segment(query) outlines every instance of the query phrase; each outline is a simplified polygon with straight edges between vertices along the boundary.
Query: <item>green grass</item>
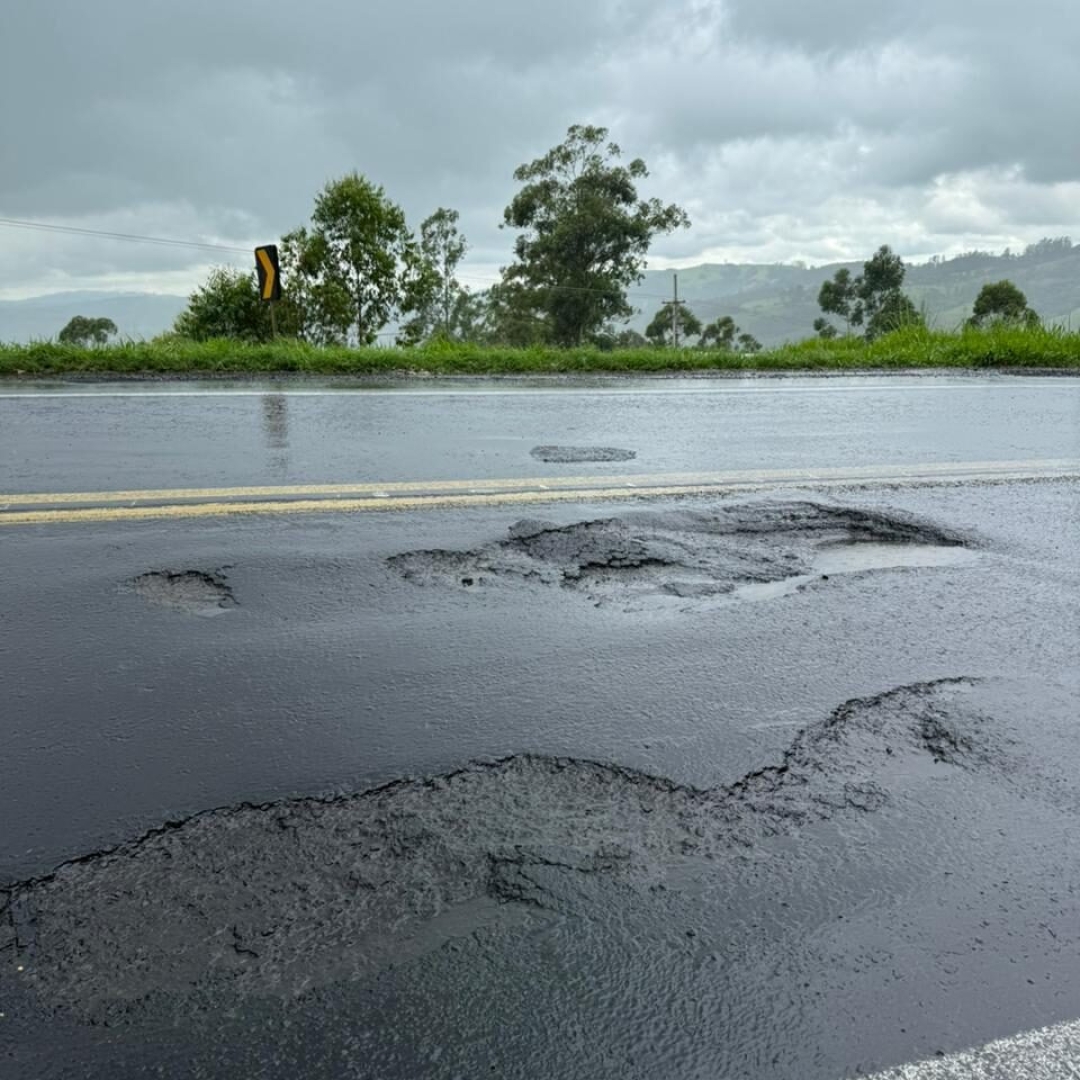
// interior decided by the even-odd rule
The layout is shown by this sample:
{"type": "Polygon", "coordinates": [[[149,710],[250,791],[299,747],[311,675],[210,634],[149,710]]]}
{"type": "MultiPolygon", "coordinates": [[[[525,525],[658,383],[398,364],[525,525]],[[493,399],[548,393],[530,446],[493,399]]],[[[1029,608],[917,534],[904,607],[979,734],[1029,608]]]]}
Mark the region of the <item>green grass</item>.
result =
{"type": "Polygon", "coordinates": [[[606,352],[592,347],[564,350],[544,347],[524,348],[439,343],[410,349],[314,347],[290,341],[255,346],[222,340],[198,343],[173,338],[86,348],[43,342],[21,345],[0,345],[0,376],[173,374],[178,375],[220,374],[301,373],[333,375],[419,373],[469,375],[716,370],[803,371],[922,368],[1051,368],[1080,370],[1080,335],[1057,328],[997,328],[953,333],[915,328],[902,330],[869,344],[857,339],[809,340],[751,356],[714,350],[635,349],[606,352]]]}

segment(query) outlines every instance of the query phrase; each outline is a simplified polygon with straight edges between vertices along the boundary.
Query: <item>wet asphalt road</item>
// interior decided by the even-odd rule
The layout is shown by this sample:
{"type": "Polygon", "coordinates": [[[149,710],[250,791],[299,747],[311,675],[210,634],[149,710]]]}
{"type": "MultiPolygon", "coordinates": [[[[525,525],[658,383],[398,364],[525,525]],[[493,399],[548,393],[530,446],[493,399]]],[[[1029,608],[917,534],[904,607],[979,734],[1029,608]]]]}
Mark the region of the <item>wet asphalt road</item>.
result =
{"type": "MultiPolygon", "coordinates": [[[[267,484],[559,476],[566,466],[536,462],[529,450],[551,444],[603,446],[636,450],[635,472],[813,467],[947,461],[1075,457],[1080,455],[1080,385],[1076,380],[1017,377],[594,380],[585,383],[548,380],[456,384],[427,380],[402,388],[342,391],[324,383],[229,384],[145,383],[0,385],[0,446],[4,492],[49,492],[267,484]]],[[[612,463],[589,471],[626,473],[625,463],[612,463]]]]}
{"type": "MultiPolygon", "coordinates": [[[[641,503],[610,501],[366,513],[25,525],[0,528],[0,675],[4,752],[0,757],[0,882],[13,883],[207,809],[370,787],[509,758],[456,795],[453,781],[347,805],[332,831],[317,806],[300,830],[261,831],[269,810],[202,820],[170,833],[169,873],[145,846],[15,895],[0,941],[0,1046],[16,1076],[300,1076],[854,1076],[960,1051],[1080,1017],[1080,879],[1072,773],[1080,684],[1080,490],[1072,479],[1028,482],[786,490],[641,503]],[[908,528],[926,553],[959,548],[968,559],[815,572],[821,550],[866,553],[865,514],[908,528]],[[333,889],[318,874],[357,847],[386,877],[333,889]],[[147,905],[178,911],[195,896],[205,921],[188,928],[178,914],[139,942],[147,905]],[[543,549],[509,543],[519,519],[542,519],[543,549]],[[279,867],[255,897],[229,866],[279,867]],[[622,531],[581,525],[618,516],[622,531]],[[587,761],[632,771],[597,775],[587,761]]],[[[0,489],[9,494],[294,484],[645,474],[676,471],[1080,460],[1080,380],[994,379],[610,383],[595,389],[486,385],[473,392],[326,393],[314,385],[199,397],[180,385],[0,389],[0,489]],[[544,464],[528,453],[541,444],[633,449],[631,462],[544,464]]]]}

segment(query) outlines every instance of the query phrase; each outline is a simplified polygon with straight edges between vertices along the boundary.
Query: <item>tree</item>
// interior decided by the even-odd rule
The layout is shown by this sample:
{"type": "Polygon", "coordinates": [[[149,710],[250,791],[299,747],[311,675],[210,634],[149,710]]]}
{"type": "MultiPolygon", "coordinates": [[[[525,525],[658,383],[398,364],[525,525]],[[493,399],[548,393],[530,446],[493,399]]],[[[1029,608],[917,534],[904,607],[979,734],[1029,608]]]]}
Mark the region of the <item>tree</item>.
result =
{"type": "Polygon", "coordinates": [[[752,335],[741,330],[731,316],[721,316],[703,328],[698,345],[702,348],[712,348],[750,353],[755,353],[761,351],[761,343],[752,335]]]}
{"type": "Polygon", "coordinates": [[[723,316],[715,320],[703,329],[699,343],[700,347],[712,347],[722,349],[731,350],[735,344],[739,329],[731,316],[723,316]]]}
{"type": "Polygon", "coordinates": [[[329,182],[317,197],[312,217],[313,232],[306,238],[306,258],[302,260],[312,293],[318,296],[323,330],[346,334],[352,329],[359,344],[371,344],[406,298],[411,276],[417,272],[418,254],[402,210],[387,198],[383,188],[354,172],[338,180],[329,182]]]}
{"type": "Polygon", "coordinates": [[[1039,318],[1036,312],[1029,308],[1026,295],[1014,284],[1007,279],[996,283],[984,285],[974,303],[973,314],[969,321],[969,325],[979,327],[995,323],[1033,326],[1038,324],[1039,318]]]}
{"type": "Polygon", "coordinates": [[[905,327],[924,325],[924,318],[911,299],[897,288],[888,292],[881,296],[867,320],[866,331],[866,340],[872,340],[905,327]]]}
{"type": "Polygon", "coordinates": [[[762,345],[750,334],[742,331],[731,316],[722,316],[705,326],[698,345],[703,348],[709,347],[731,351],[756,352],[760,351],[762,345]]]}
{"type": "Polygon", "coordinates": [[[542,308],[536,293],[515,279],[504,276],[503,280],[490,288],[484,298],[480,337],[483,342],[521,347],[549,343],[551,339],[550,321],[547,314],[542,308]]]}
{"type": "Polygon", "coordinates": [[[1030,259],[1038,259],[1056,255],[1067,255],[1072,251],[1074,246],[1069,236],[1053,238],[1044,238],[1036,243],[1027,246],[1022,257],[1030,259]]]}
{"type": "MultiPolygon", "coordinates": [[[[670,303],[662,306],[657,312],[645,330],[645,337],[655,345],[663,346],[674,342],[674,323],[673,310],[675,305],[670,303]]],[[[678,317],[679,340],[684,342],[686,338],[699,336],[703,330],[701,320],[685,305],[680,303],[678,317]]]]}
{"type": "Polygon", "coordinates": [[[111,319],[104,317],[95,317],[74,316],[58,334],[59,343],[82,346],[106,344],[110,336],[117,334],[117,327],[111,319]]]}
{"type": "Polygon", "coordinates": [[[487,302],[485,294],[472,292],[467,288],[463,288],[455,297],[450,319],[453,335],[458,341],[479,342],[483,336],[487,309],[487,302]]]}
{"type": "Polygon", "coordinates": [[[456,270],[468,247],[466,240],[457,227],[459,215],[456,210],[439,208],[420,225],[419,258],[410,281],[407,305],[416,313],[403,330],[409,340],[422,340],[437,334],[448,339],[458,336],[454,321],[464,289],[456,279],[456,270]]]}
{"type": "Polygon", "coordinates": [[[296,338],[318,345],[336,345],[344,343],[353,320],[353,303],[349,291],[337,275],[325,272],[329,256],[328,247],[324,237],[301,226],[282,237],[279,247],[279,259],[282,277],[283,300],[291,305],[293,310],[291,329],[296,338]]]}
{"type": "MultiPolygon", "coordinates": [[[[858,295],[858,287],[849,270],[841,267],[832,278],[823,283],[819,292],[818,303],[823,313],[835,315],[844,320],[846,333],[850,335],[852,326],[861,326],[863,319],[863,307],[858,295]]],[[[815,328],[822,337],[834,337],[838,333],[827,320],[822,319],[815,322],[815,328]],[[827,326],[833,333],[822,332],[827,326]]]]}
{"type": "Polygon", "coordinates": [[[608,324],[588,337],[587,342],[603,351],[612,351],[620,349],[638,349],[648,347],[650,342],[642,333],[632,328],[624,326],[620,329],[616,324],[608,324]]]}
{"type": "Polygon", "coordinates": [[[868,341],[883,334],[918,321],[918,313],[909,298],[901,292],[906,270],[901,257],[893,253],[887,245],[883,245],[870,260],[865,263],[862,276],[857,280],[857,294],[862,305],[866,327],[865,334],[868,341]]]}
{"type": "Polygon", "coordinates": [[[554,343],[565,346],[575,345],[610,321],[628,318],[633,312],[626,299],[626,288],[642,279],[645,258],[653,237],[690,224],[685,211],[674,205],[665,206],[657,199],[639,199],[636,183],[649,175],[644,162],[638,158],[625,165],[616,163],[622,152],[616,143],[607,141],[607,128],[576,124],[569,128],[565,141],[535,161],[518,167],[513,178],[524,185],[504,212],[504,225],[522,231],[513,244],[517,262],[506,271],[504,279],[532,292],[536,309],[544,311],[554,343]]]}
{"type": "Polygon", "coordinates": [[[646,346],[648,342],[644,335],[633,329],[628,328],[614,334],[614,347],[618,349],[639,348],[646,346]]]}
{"type": "Polygon", "coordinates": [[[173,330],[181,336],[196,341],[224,338],[248,342],[265,342],[272,338],[272,330],[268,307],[260,298],[255,272],[221,267],[213,270],[205,283],[190,296],[187,307],[176,319],[173,330]]]}
{"type": "MultiPolygon", "coordinates": [[[[911,300],[902,290],[906,269],[901,258],[885,244],[863,266],[863,274],[853,279],[847,269],[838,270],[831,281],[824,282],[819,293],[818,303],[824,313],[838,316],[845,321],[846,331],[850,333],[852,327],[862,326],[868,341],[906,325],[922,324],[922,317],[911,300]]],[[[823,317],[814,322],[814,329],[822,339],[837,336],[837,329],[823,317]]]]}

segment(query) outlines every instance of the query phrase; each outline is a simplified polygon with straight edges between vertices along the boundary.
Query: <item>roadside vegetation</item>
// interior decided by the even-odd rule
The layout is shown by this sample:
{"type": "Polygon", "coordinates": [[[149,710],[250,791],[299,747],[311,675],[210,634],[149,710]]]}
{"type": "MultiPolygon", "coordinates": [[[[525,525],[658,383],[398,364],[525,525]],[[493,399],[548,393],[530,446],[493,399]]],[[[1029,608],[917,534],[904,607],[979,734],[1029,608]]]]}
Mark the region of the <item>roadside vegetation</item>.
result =
{"type": "Polygon", "coordinates": [[[0,346],[0,376],[33,376],[72,374],[231,374],[304,373],[330,375],[367,375],[407,373],[487,375],[604,372],[674,372],[719,370],[804,371],[929,368],[1080,368],[1080,333],[1002,322],[985,328],[966,327],[957,332],[932,331],[920,326],[906,327],[870,341],[856,337],[816,339],[758,352],[710,347],[660,348],[652,346],[608,349],[593,345],[565,348],[543,345],[520,347],[437,340],[416,346],[383,347],[319,346],[291,340],[255,344],[222,339],[197,342],[174,336],[147,342],[127,342],[102,346],[82,346],[50,342],[0,346]]]}
{"type": "Polygon", "coordinates": [[[605,128],[574,124],[561,144],[513,172],[519,189],[503,213],[502,227],[513,231],[512,260],[492,286],[475,292],[459,280],[458,267],[469,249],[455,210],[439,207],[414,230],[383,188],[356,172],[328,182],[315,198],[310,220],[279,238],[281,299],[264,304],[255,272],[220,266],[194,291],[171,331],[150,341],[123,340],[110,319],[75,316],[53,341],[0,346],[0,375],[273,373],[364,374],[393,373],[472,374],[721,370],[818,370],[926,368],[1080,368],[1080,335],[1043,325],[1021,290],[1008,280],[985,284],[967,320],[953,332],[935,331],[904,289],[906,265],[886,244],[864,263],[860,274],[843,267],[821,285],[812,339],[767,349],[728,314],[706,322],[676,295],[659,305],[643,333],[631,327],[630,289],[641,281],[653,238],[690,226],[683,208],[639,195],[638,186],[650,175],[642,159],[626,162],[605,128]]]}

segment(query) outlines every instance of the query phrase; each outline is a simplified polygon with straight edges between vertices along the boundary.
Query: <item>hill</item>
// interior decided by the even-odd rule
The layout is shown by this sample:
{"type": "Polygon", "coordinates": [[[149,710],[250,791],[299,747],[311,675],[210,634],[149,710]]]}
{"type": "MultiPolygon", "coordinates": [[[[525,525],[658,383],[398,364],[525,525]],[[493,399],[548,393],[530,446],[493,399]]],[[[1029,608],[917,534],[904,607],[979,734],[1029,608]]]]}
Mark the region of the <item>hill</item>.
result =
{"type": "MultiPolygon", "coordinates": [[[[1080,248],[1067,239],[1041,241],[1018,254],[973,253],[909,266],[905,287],[917,305],[924,308],[932,328],[953,330],[970,315],[973,302],[983,284],[1007,278],[1019,286],[1045,322],[1080,328],[1080,248]]],[[[709,264],[678,270],[680,296],[705,323],[726,314],[768,347],[812,337],[812,323],[820,313],[816,300],[821,284],[843,266],[858,274],[860,262],[814,267],[786,264],[709,264]]],[[[114,320],[123,338],[150,338],[170,328],[187,301],[181,296],[141,293],[81,292],[56,293],[18,301],[0,301],[0,343],[54,338],[73,315],[106,316],[114,320]]],[[[642,331],[672,287],[672,271],[648,271],[640,285],[631,290],[630,299],[638,310],[630,325],[642,331]]]]}
{"type": "Polygon", "coordinates": [[[75,291],[44,295],[16,301],[0,301],[0,342],[23,343],[54,338],[73,316],[108,317],[115,323],[121,336],[133,338],[150,338],[169,328],[186,305],[186,297],[162,294],[91,291],[75,291]]]}
{"type": "MultiPolygon", "coordinates": [[[[1049,323],[1080,327],[1080,247],[1066,239],[1041,241],[1020,254],[969,253],[952,259],[935,259],[925,264],[909,265],[904,287],[918,306],[925,308],[931,327],[953,330],[969,316],[975,299],[983,284],[1008,278],[1024,291],[1032,307],[1049,323]]],[[[858,274],[863,266],[860,262],[814,267],[779,264],[707,264],[678,271],[680,296],[704,322],[727,314],[767,346],[811,337],[813,320],[821,314],[816,301],[821,284],[843,266],[858,274]]],[[[672,271],[649,271],[631,299],[641,311],[630,324],[643,330],[661,301],[644,296],[639,293],[671,295],[672,271]]]]}

